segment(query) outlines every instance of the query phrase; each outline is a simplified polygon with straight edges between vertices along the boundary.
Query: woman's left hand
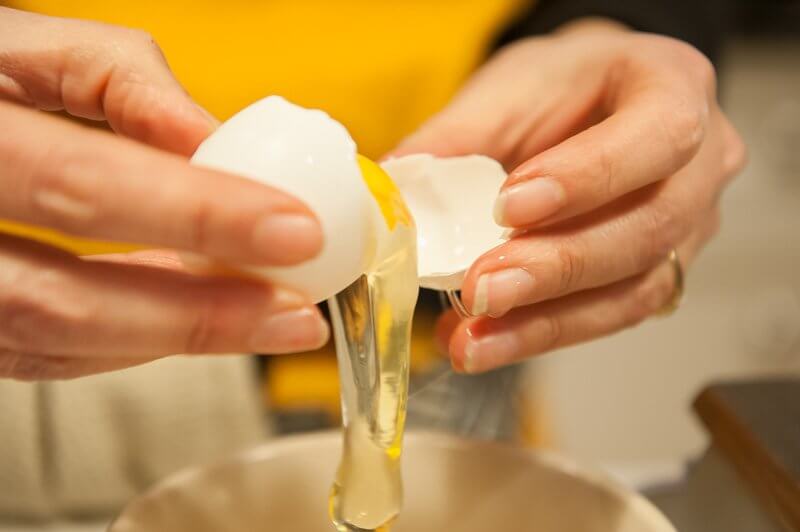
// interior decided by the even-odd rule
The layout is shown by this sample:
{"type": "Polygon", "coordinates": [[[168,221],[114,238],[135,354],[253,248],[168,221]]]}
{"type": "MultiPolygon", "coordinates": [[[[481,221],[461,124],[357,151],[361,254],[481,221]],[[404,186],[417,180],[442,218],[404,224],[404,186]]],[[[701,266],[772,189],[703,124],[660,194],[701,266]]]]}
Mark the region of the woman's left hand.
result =
{"type": "Polygon", "coordinates": [[[719,223],[718,202],[724,187],[745,163],[745,147],[717,104],[715,73],[710,61],[689,45],[666,37],[632,32],[608,20],[578,21],[549,36],[525,39],[500,50],[468,83],[449,106],[402,143],[391,155],[428,152],[443,156],[482,152],[502,162],[511,172],[498,197],[495,215],[501,225],[516,229],[514,238],[477,259],[464,280],[462,299],[475,317],[460,321],[451,311],[439,324],[439,338],[447,343],[455,369],[472,373],[485,371],[560,347],[607,335],[654,315],[673,299],[675,276],[666,258],[675,248],[684,269],[715,232],[719,223]]]}

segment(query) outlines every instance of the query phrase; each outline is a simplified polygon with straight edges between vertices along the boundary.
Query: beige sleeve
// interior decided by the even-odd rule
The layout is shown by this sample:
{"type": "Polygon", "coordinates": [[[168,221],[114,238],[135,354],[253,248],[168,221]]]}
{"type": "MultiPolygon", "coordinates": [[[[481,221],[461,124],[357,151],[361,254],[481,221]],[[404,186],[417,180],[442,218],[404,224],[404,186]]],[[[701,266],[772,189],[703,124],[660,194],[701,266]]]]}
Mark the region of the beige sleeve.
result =
{"type": "Polygon", "coordinates": [[[64,382],[28,383],[0,380],[0,519],[106,515],[113,514],[128,499],[162,477],[185,466],[211,460],[262,440],[265,436],[265,417],[260,404],[253,363],[250,357],[229,355],[214,357],[173,357],[128,370],[64,382]]]}

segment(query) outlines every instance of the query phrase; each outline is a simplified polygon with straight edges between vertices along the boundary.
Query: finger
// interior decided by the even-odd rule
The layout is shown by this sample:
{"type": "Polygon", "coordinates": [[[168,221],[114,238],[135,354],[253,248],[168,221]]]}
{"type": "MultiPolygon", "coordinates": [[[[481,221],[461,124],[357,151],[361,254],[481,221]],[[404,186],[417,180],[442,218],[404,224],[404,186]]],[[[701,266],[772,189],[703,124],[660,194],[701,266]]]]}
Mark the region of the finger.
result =
{"type": "Polygon", "coordinates": [[[462,297],[473,316],[486,315],[499,318],[514,308],[613,283],[648,270],[665,259],[672,248],[690,233],[695,218],[694,203],[677,203],[657,191],[646,191],[616,203],[601,212],[595,213],[595,219],[590,224],[577,224],[556,229],[529,232],[516,236],[479,258],[468,271],[463,284],[462,297]]]}
{"type": "MultiPolygon", "coordinates": [[[[513,308],[612,283],[649,270],[666,258],[672,248],[684,240],[718,202],[721,190],[730,178],[729,170],[719,163],[730,149],[720,134],[713,134],[707,141],[692,162],[668,179],[630,194],[591,213],[549,227],[522,232],[507,242],[482,256],[469,270],[463,284],[463,299],[473,315],[501,316],[513,308]]],[[[714,131],[721,131],[723,116],[717,112],[712,119],[714,131]]]]}
{"type": "MultiPolygon", "coordinates": [[[[495,214],[498,224],[510,227],[526,227],[545,224],[582,214],[673,174],[692,160],[702,145],[709,120],[709,104],[707,86],[713,79],[713,69],[698,51],[674,69],[651,66],[618,68],[620,76],[608,76],[610,85],[606,90],[610,116],[598,124],[533,157],[512,171],[497,200],[495,214]],[[705,84],[697,82],[684,73],[690,60],[698,64],[691,70],[703,70],[709,81],[705,84]]],[[[648,56],[650,63],[660,56],[648,56]]],[[[663,60],[675,62],[671,56],[663,60]]]]}
{"type": "Polygon", "coordinates": [[[449,340],[461,321],[460,317],[455,310],[450,309],[445,312],[437,319],[434,334],[435,342],[437,349],[441,355],[447,355],[449,352],[449,340]]]}
{"type": "Polygon", "coordinates": [[[151,358],[178,353],[255,352],[280,353],[315,349],[327,341],[328,329],[318,310],[299,294],[246,279],[195,277],[179,271],[140,265],[136,256],[127,264],[99,261],[84,261],[44,246],[10,237],[0,237],[0,347],[16,352],[66,357],[131,358],[151,358]]]}
{"type": "Polygon", "coordinates": [[[322,231],[312,212],[301,202],[278,190],[253,181],[214,170],[193,166],[182,158],[124,139],[0,101],[0,162],[0,185],[4,191],[0,198],[0,217],[36,225],[42,225],[76,235],[182,249],[233,261],[257,264],[293,264],[316,256],[322,245],[322,231]]]}
{"type": "MultiPolygon", "coordinates": [[[[672,266],[666,261],[650,272],[610,285],[515,310],[500,319],[481,317],[462,321],[452,335],[449,346],[454,369],[470,373],[478,373],[524,360],[529,357],[562,347],[607,335],[636,324],[658,312],[673,297],[675,278],[672,266]]],[[[691,262],[699,249],[713,234],[718,223],[716,216],[712,216],[677,249],[684,268],[691,262]]]]}
{"type": "Polygon", "coordinates": [[[155,267],[176,271],[180,271],[188,273],[197,273],[186,269],[179,253],[173,250],[163,249],[148,249],[134,252],[95,255],[83,257],[84,261],[93,261],[120,264],[155,267]]]}
{"type": "Polygon", "coordinates": [[[0,62],[0,98],[10,99],[46,110],[65,110],[72,115],[95,120],[107,120],[115,131],[160,148],[187,155],[193,153],[197,146],[216,126],[216,120],[192,100],[171,73],[163,54],[150,36],[144,32],[91,21],[50,17],[0,7],[0,48],[3,52],[0,62]]]}
{"type": "Polygon", "coordinates": [[[748,158],[746,145],[737,131],[724,114],[718,112],[722,130],[722,140],[724,147],[724,155],[722,159],[722,165],[724,173],[730,180],[741,172],[747,164],[748,158]]]}
{"type": "Polygon", "coordinates": [[[33,381],[70,379],[124,369],[156,360],[154,359],[130,358],[73,358],[22,353],[4,350],[0,350],[0,378],[10,378],[22,381],[33,381]]]}

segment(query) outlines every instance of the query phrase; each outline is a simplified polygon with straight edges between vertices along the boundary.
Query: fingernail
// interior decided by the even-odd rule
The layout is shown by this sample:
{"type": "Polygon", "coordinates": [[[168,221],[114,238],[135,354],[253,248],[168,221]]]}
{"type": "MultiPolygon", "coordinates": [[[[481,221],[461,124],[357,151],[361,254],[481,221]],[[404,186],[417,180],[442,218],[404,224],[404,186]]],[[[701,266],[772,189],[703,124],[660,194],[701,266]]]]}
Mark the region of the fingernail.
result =
{"type": "Polygon", "coordinates": [[[492,317],[500,317],[523,301],[530,295],[534,288],[534,280],[532,275],[522,268],[510,268],[504,270],[483,274],[478,278],[472,308],[472,315],[477,316],[486,314],[492,317]]]}
{"type": "Polygon", "coordinates": [[[270,264],[281,265],[289,265],[310,259],[317,255],[321,249],[323,242],[323,236],[321,228],[316,220],[305,214],[269,214],[257,224],[253,236],[253,243],[257,252],[270,264]]]}
{"type": "Polygon", "coordinates": [[[463,363],[464,373],[479,373],[515,362],[518,358],[519,346],[519,341],[516,334],[512,332],[502,332],[480,338],[472,337],[468,338],[465,347],[465,357],[463,363]]]}
{"type": "Polygon", "coordinates": [[[251,346],[254,351],[264,353],[286,353],[318,349],[328,341],[329,335],[329,328],[326,322],[314,308],[301,308],[284,311],[270,316],[257,326],[251,338],[251,346]]]}
{"type": "Polygon", "coordinates": [[[540,177],[516,184],[501,191],[496,201],[494,209],[494,215],[496,222],[500,225],[510,227],[518,227],[534,223],[550,216],[557,212],[566,203],[566,194],[561,184],[552,178],[540,177]]]}

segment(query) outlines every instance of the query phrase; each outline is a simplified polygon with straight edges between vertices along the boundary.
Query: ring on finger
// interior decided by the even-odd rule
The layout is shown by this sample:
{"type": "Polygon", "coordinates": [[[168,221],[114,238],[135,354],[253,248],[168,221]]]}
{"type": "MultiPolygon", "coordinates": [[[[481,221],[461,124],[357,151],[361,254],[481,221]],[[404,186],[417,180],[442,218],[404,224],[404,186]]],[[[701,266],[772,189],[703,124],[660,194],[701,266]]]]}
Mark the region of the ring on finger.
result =
{"type": "Polygon", "coordinates": [[[680,306],[684,296],[684,272],[678,256],[677,250],[673,248],[670,252],[667,260],[671,267],[673,274],[673,290],[667,302],[656,312],[656,316],[665,317],[672,315],[680,306]]]}

